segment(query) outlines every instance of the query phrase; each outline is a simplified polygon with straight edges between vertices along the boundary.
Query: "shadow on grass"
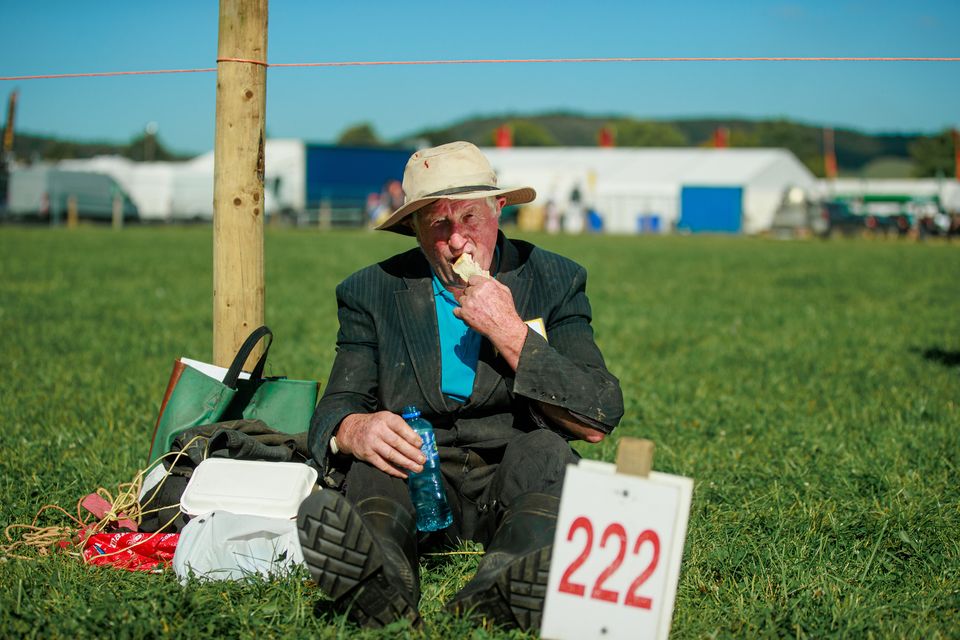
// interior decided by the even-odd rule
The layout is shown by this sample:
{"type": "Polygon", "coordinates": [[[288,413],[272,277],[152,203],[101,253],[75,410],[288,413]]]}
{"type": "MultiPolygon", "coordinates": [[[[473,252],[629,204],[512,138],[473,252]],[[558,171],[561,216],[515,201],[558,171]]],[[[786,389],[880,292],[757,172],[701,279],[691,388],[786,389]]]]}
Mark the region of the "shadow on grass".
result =
{"type": "Polygon", "coordinates": [[[936,362],[947,367],[956,367],[960,366],[960,351],[950,351],[942,349],[938,347],[933,347],[922,350],[917,348],[910,349],[915,353],[920,353],[925,360],[936,362]]]}
{"type": "Polygon", "coordinates": [[[313,611],[313,615],[316,617],[322,617],[327,614],[334,616],[342,614],[343,612],[340,607],[336,607],[334,600],[319,600],[314,604],[313,611]]]}

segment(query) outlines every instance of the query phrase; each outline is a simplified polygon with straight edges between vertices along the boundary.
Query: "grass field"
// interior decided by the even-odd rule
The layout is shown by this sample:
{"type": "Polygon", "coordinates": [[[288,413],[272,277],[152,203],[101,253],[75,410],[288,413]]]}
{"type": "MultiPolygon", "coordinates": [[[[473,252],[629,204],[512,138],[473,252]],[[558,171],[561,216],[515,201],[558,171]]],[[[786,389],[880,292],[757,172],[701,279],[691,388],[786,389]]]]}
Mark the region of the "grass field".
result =
{"type": "MultiPolygon", "coordinates": [[[[673,627],[675,638],[738,637],[960,638],[960,245],[871,240],[790,242],[725,237],[535,237],[531,239],[587,265],[597,339],[624,390],[627,414],[615,434],[655,439],[657,470],[693,477],[696,483],[673,627]]],[[[5,384],[0,385],[0,523],[28,522],[41,505],[54,502],[71,510],[82,494],[129,480],[145,462],[153,422],[173,359],[181,355],[207,359],[211,348],[211,231],[205,227],[55,230],[0,227],[0,346],[5,384]]],[[[0,635],[7,637],[394,637],[418,634],[403,627],[363,634],[317,603],[321,594],[305,580],[179,585],[173,574],[143,575],[86,567],[67,557],[0,561],[0,635]]],[[[336,330],[334,286],[352,270],[412,245],[411,240],[384,234],[269,230],[267,236],[267,320],[277,337],[271,355],[273,373],[324,380],[332,363],[336,330]]],[[[428,638],[524,637],[467,625],[442,613],[442,602],[468,578],[477,556],[428,558],[422,568],[428,638]]],[[[612,461],[617,437],[580,449],[585,456],[612,461]]]]}

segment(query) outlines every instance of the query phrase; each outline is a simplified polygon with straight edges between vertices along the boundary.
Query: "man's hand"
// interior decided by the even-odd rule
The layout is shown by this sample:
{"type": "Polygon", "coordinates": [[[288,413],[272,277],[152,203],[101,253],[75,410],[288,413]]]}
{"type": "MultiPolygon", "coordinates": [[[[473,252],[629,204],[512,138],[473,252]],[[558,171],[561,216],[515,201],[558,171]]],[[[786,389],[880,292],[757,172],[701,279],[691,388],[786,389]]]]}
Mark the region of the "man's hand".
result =
{"type": "Polygon", "coordinates": [[[540,402],[536,403],[545,416],[558,426],[575,438],[594,444],[602,441],[606,435],[603,431],[577,421],[568,411],[560,407],[540,402]]]}
{"type": "Polygon", "coordinates": [[[400,478],[406,478],[407,474],[403,470],[421,472],[426,459],[420,450],[422,440],[401,416],[387,411],[381,411],[371,414],[351,414],[343,419],[336,434],[338,446],[342,453],[352,455],[356,458],[365,461],[389,475],[400,478]]]}
{"type": "Polygon", "coordinates": [[[472,276],[466,288],[457,296],[460,307],[454,309],[454,315],[463,320],[470,328],[487,337],[513,369],[517,368],[520,354],[527,335],[527,327],[517,313],[510,288],[494,279],[481,276],[472,276]]]}

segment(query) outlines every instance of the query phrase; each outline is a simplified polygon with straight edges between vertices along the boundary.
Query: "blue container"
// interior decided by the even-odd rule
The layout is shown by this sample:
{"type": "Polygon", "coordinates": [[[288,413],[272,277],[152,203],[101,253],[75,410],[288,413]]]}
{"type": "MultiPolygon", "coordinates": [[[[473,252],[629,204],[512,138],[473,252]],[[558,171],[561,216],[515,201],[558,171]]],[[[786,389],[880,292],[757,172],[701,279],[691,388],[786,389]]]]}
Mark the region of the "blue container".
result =
{"type": "Polygon", "coordinates": [[[637,232],[645,234],[650,233],[660,233],[661,227],[661,219],[659,214],[646,214],[637,216],[636,222],[637,226],[637,232]]]}
{"type": "Polygon", "coordinates": [[[603,220],[601,215],[595,209],[589,209],[587,212],[587,229],[591,232],[598,233],[603,231],[603,220]]]}
{"type": "Polygon", "coordinates": [[[683,186],[681,190],[681,214],[677,229],[693,232],[730,233],[739,233],[742,229],[742,209],[743,189],[739,187],[695,186],[683,186]]]}
{"type": "Polygon", "coordinates": [[[447,501],[443,485],[438,451],[433,428],[430,422],[423,418],[416,406],[407,406],[402,409],[402,416],[421,438],[422,442],[421,450],[427,459],[420,473],[410,473],[408,477],[408,489],[417,514],[417,529],[421,531],[436,531],[444,529],[452,524],[452,514],[447,501]]]}

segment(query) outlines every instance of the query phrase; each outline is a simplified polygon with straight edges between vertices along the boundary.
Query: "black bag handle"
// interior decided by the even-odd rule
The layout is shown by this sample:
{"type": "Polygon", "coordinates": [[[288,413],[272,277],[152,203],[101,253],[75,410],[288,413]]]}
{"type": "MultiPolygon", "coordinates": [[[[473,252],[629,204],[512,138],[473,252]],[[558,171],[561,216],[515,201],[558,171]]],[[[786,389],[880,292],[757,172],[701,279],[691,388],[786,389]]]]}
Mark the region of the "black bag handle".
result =
{"type": "Polygon", "coordinates": [[[251,374],[251,381],[258,381],[262,378],[268,353],[273,339],[273,335],[270,329],[265,325],[254,330],[240,347],[223,381],[223,385],[236,389],[243,366],[255,347],[264,336],[269,337],[266,346],[251,374]]]}

